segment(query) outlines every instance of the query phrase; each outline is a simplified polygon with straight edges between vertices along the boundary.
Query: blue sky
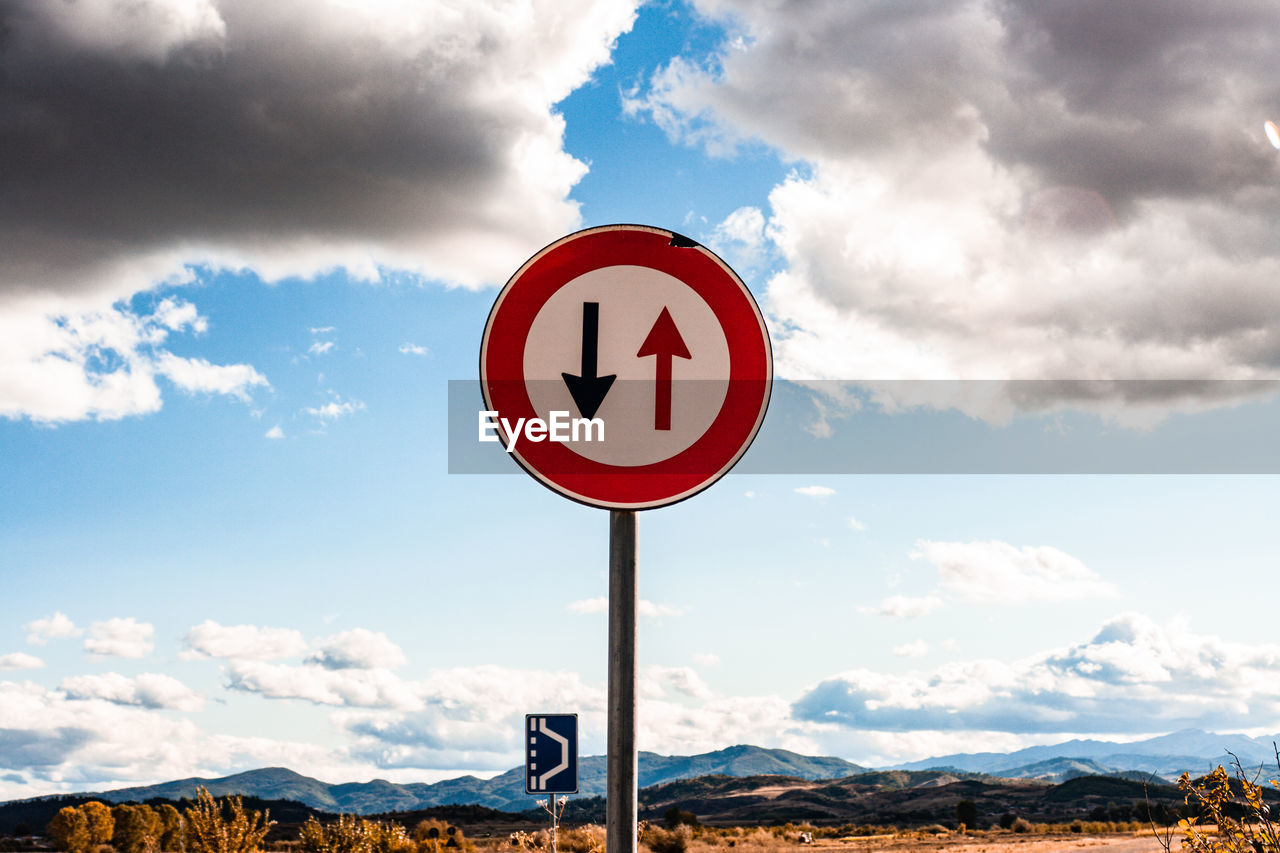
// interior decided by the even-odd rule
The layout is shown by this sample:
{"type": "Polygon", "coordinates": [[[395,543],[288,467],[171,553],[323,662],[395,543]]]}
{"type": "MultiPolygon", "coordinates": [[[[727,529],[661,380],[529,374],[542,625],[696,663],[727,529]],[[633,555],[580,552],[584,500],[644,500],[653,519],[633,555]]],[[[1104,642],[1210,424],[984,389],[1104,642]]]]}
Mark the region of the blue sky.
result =
{"type": "Polygon", "coordinates": [[[640,515],[641,749],[688,754],[746,742],[882,765],[965,749],[1007,749],[1083,736],[1132,739],[1186,727],[1273,734],[1280,729],[1280,655],[1269,617],[1275,586],[1276,402],[1268,385],[1280,360],[1280,159],[1263,126],[1280,115],[1276,12],[1241,1],[1212,19],[1187,2],[999,4],[967,0],[932,3],[576,0],[396,3],[82,0],[74,5],[25,0],[6,7],[0,137],[14,167],[0,182],[0,798],[284,766],[328,780],[428,780],[504,770],[520,762],[519,721],[530,711],[578,711],[587,752],[603,751],[607,515],[556,496],[523,474],[449,474],[450,383],[476,383],[480,336],[499,285],[542,245],[581,227],[635,221],[683,232],[720,252],[754,292],[771,330],[780,388],[757,445],[736,472],[690,501],[640,515]],[[890,466],[857,453],[897,441],[890,466]]]}

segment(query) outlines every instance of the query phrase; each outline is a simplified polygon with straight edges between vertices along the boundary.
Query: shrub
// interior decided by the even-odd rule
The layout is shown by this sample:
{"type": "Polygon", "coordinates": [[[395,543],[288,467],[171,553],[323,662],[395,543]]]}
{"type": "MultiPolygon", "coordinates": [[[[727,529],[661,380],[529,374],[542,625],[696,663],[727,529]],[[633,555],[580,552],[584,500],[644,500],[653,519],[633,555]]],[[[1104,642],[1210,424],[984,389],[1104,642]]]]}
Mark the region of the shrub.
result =
{"type": "Polygon", "coordinates": [[[204,787],[198,787],[195,802],[184,810],[184,818],[187,853],[250,853],[260,850],[261,844],[273,822],[269,820],[269,813],[260,813],[252,810],[246,811],[240,797],[227,797],[219,804],[204,787]]]}
{"type": "MultiPolygon", "coordinates": [[[[1196,814],[1179,820],[1178,827],[1183,833],[1182,848],[1185,853],[1280,853],[1280,828],[1272,821],[1269,807],[1263,802],[1263,788],[1247,778],[1238,759],[1233,755],[1234,779],[1221,764],[1209,775],[1194,781],[1185,772],[1179,780],[1179,788],[1183,791],[1187,805],[1194,808],[1196,814]],[[1238,799],[1233,789],[1233,784],[1241,792],[1238,799]]],[[[1166,853],[1170,852],[1172,832],[1155,833],[1166,853]]],[[[1277,765],[1280,769],[1280,750],[1276,751],[1277,765]]],[[[1271,779],[1271,786],[1280,787],[1280,783],[1271,779]]]]}
{"type": "Polygon", "coordinates": [[[1016,817],[1011,823],[1009,828],[1015,833],[1027,833],[1032,832],[1034,828],[1032,824],[1024,818],[1016,817]]]}
{"type": "Polygon", "coordinates": [[[557,849],[562,853],[604,853],[605,849],[606,833],[604,827],[593,824],[566,830],[562,829],[558,832],[557,843],[557,849]]]}
{"type": "Polygon", "coordinates": [[[686,853],[693,834],[691,827],[687,825],[680,825],[672,829],[664,829],[657,827],[650,827],[642,835],[639,841],[655,853],[686,853]]]}

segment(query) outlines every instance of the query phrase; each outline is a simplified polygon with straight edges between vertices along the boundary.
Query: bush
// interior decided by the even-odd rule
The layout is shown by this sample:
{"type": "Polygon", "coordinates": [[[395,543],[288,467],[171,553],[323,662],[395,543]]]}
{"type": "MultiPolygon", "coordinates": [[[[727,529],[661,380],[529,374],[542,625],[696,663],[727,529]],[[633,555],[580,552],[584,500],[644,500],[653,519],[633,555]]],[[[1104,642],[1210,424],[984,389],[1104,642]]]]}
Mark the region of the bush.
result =
{"type": "Polygon", "coordinates": [[[1015,833],[1019,834],[1032,832],[1034,828],[1032,824],[1024,818],[1016,817],[1011,823],[1009,828],[1015,833]]]}
{"type": "Polygon", "coordinates": [[[606,833],[604,827],[592,824],[577,828],[558,831],[557,848],[560,853],[604,853],[605,849],[606,833]]]}
{"type": "Polygon", "coordinates": [[[654,853],[686,853],[693,835],[692,829],[687,825],[680,825],[672,829],[664,829],[656,827],[650,827],[641,834],[640,842],[649,848],[654,853]]]}
{"type": "Polygon", "coordinates": [[[240,797],[227,797],[219,804],[204,787],[198,787],[195,803],[184,810],[184,818],[187,853],[251,853],[260,850],[262,842],[273,822],[269,820],[269,813],[260,813],[252,810],[246,811],[240,797]]]}
{"type": "MultiPolygon", "coordinates": [[[[1183,834],[1182,847],[1184,853],[1280,853],[1280,828],[1271,819],[1269,807],[1263,802],[1263,788],[1247,778],[1238,759],[1233,755],[1234,779],[1221,764],[1210,774],[1198,780],[1192,780],[1186,772],[1179,779],[1179,788],[1183,791],[1187,805],[1196,809],[1193,816],[1179,820],[1178,827],[1183,834]],[[1232,785],[1241,792],[1238,799],[1232,785]]],[[[1161,846],[1170,853],[1172,832],[1156,833],[1161,846]]],[[[1277,767],[1280,768],[1280,749],[1276,751],[1277,767]]],[[[1280,787],[1280,783],[1271,779],[1271,786],[1280,787]]]]}

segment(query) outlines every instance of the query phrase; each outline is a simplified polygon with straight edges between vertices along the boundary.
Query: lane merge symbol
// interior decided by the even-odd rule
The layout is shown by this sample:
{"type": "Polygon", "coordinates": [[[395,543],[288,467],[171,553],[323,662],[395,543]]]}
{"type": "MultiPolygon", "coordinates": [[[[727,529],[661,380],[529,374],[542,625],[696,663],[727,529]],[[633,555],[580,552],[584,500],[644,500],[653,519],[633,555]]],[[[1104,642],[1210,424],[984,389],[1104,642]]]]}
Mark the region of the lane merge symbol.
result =
{"type": "Polygon", "coordinates": [[[529,714],[525,719],[526,759],[526,794],[569,794],[578,792],[578,739],[577,714],[529,714]]]}

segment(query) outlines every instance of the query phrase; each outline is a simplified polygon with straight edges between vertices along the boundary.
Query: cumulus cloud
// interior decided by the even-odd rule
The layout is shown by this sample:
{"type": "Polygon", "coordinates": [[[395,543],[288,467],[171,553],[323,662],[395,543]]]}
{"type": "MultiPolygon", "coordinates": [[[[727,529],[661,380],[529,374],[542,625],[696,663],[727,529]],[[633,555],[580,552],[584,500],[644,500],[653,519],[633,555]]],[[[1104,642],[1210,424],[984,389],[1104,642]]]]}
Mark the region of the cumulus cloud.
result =
{"type": "Polygon", "coordinates": [[[45,664],[43,660],[35,656],[28,654],[19,652],[0,655],[0,670],[38,669],[43,668],[45,664]]]}
{"type": "Polygon", "coordinates": [[[28,796],[152,783],[175,778],[221,776],[248,767],[286,765],[305,773],[330,778],[355,778],[353,764],[326,746],[205,733],[190,720],[136,702],[121,702],[90,696],[71,698],[61,689],[48,689],[37,684],[0,681],[0,770],[20,772],[22,779],[0,783],[4,796],[28,796]]]}
{"type": "Polygon", "coordinates": [[[248,364],[215,365],[203,359],[177,357],[163,349],[171,333],[205,328],[191,305],[166,299],[148,315],[121,304],[87,306],[62,299],[55,305],[30,297],[6,301],[4,282],[0,280],[0,417],[21,418],[53,423],[83,419],[113,420],[157,411],[163,403],[157,377],[164,377],[184,391],[224,394],[245,400],[252,388],[269,387],[268,380],[248,364]]]}
{"type": "Polygon", "coordinates": [[[586,743],[599,742],[595,734],[603,730],[605,704],[602,689],[587,686],[574,673],[516,670],[490,665],[433,671],[428,678],[416,684],[422,707],[408,713],[381,713],[345,712],[336,718],[343,729],[354,738],[353,753],[383,767],[433,767],[458,766],[459,757],[465,755],[474,767],[507,769],[521,752],[522,716],[532,708],[567,707],[577,708],[586,743]]]}
{"type": "Polygon", "coordinates": [[[265,627],[246,624],[225,626],[211,620],[207,620],[189,629],[184,639],[185,648],[178,656],[185,660],[204,658],[228,658],[244,660],[266,660],[299,656],[307,650],[308,645],[299,631],[292,629],[265,627]]]}
{"type": "Polygon", "coordinates": [[[1230,643],[1215,637],[1166,628],[1137,613],[1124,613],[1109,621],[1088,641],[1016,661],[978,660],[949,663],[927,673],[890,674],[858,669],[827,678],[793,704],[796,719],[878,731],[991,731],[1021,734],[1083,732],[1137,734],[1194,727],[1212,730],[1242,729],[1280,714],[1280,645],[1230,643]]]}
{"type": "Polygon", "coordinates": [[[1026,546],[1019,548],[1001,541],[957,542],[917,542],[913,558],[926,560],[937,568],[939,581],[943,588],[969,602],[1011,604],[1035,601],[1063,601],[1092,598],[1115,597],[1118,593],[1113,585],[1103,581],[1077,558],[1049,546],[1026,546]]]}
{"type": "MultiPolygon", "coordinates": [[[[1280,9],[1248,0],[1232,0],[1209,14],[1193,0],[1132,4],[1068,0],[1031,4],[946,0],[925,7],[835,0],[697,0],[700,11],[731,29],[731,39],[709,62],[674,59],[629,101],[630,110],[650,116],[673,137],[720,153],[760,141],[802,165],[772,191],[765,233],[786,264],[768,283],[765,305],[774,322],[778,375],[801,379],[1229,379],[1273,376],[1280,359],[1280,249],[1273,238],[1280,201],[1280,164],[1257,125],[1280,98],[1273,62],[1280,49],[1280,9]]],[[[1121,405],[1173,390],[1109,385],[1106,400],[1070,400],[1085,406],[1121,405]]],[[[1041,398],[1012,401],[1027,409],[1053,405],[1061,393],[1046,385],[1041,398]]],[[[946,400],[945,404],[985,415],[992,401],[946,400]]],[[[1203,389],[1190,395],[1212,406],[1221,390],[1203,389]]]]}
{"type": "Polygon", "coordinates": [[[327,669],[393,669],[402,665],[407,661],[403,650],[383,633],[357,628],[317,641],[320,649],[308,658],[308,662],[315,663],[327,669]]]}
{"type": "Polygon", "coordinates": [[[277,424],[270,428],[264,435],[265,438],[272,439],[284,439],[285,434],[281,426],[277,424]]]}
{"type": "MultiPolygon", "coordinates": [[[[250,270],[270,282],[340,268],[367,280],[405,273],[472,287],[501,280],[535,247],[575,227],[580,214],[568,194],[587,168],[563,150],[564,122],[553,107],[608,60],[613,42],[635,20],[635,0],[491,0],[474,3],[353,4],[336,0],[292,0],[266,5],[248,0],[85,0],[75,3],[14,0],[0,14],[6,40],[0,71],[11,82],[0,93],[0,143],[14,169],[0,190],[0,413],[51,421],[122,417],[156,411],[162,405],[150,352],[135,337],[118,350],[73,329],[87,320],[126,327],[141,320],[130,299],[160,283],[181,284],[214,269],[250,270]]],[[[181,377],[210,368],[166,364],[181,377]]]]}
{"type": "Polygon", "coordinates": [[[667,690],[672,690],[681,695],[694,699],[704,700],[711,698],[714,694],[702,678],[691,667],[675,667],[651,665],[644,668],[641,674],[639,688],[642,693],[653,698],[661,698],[667,695],[667,690]]]}
{"type": "Polygon", "coordinates": [[[327,353],[335,346],[335,342],[331,341],[314,341],[308,348],[308,353],[315,355],[322,355],[327,353]]]}
{"type": "Polygon", "coordinates": [[[398,351],[402,354],[408,355],[425,356],[430,352],[427,347],[409,342],[405,342],[398,347],[398,351]]]}
{"type": "Polygon", "coordinates": [[[84,650],[98,656],[110,656],[128,658],[142,658],[153,650],[154,626],[148,623],[139,622],[132,617],[93,622],[83,643],[84,650]]]}
{"type": "Polygon", "coordinates": [[[29,631],[26,641],[31,644],[46,645],[49,639],[74,637],[82,634],[84,630],[77,627],[71,619],[59,611],[46,618],[34,620],[24,625],[25,630],[29,631]]]}
{"type": "Polygon", "coordinates": [[[172,677],[156,673],[144,673],[132,678],[116,673],[75,676],[63,679],[58,689],[64,692],[68,698],[80,700],[99,699],[116,704],[154,709],[171,709],[185,711],[199,710],[203,705],[203,699],[198,693],[172,677]]]}
{"type": "Polygon", "coordinates": [[[419,708],[422,703],[415,685],[400,678],[387,669],[328,669],[321,666],[274,664],[252,660],[231,660],[226,670],[226,685],[228,689],[275,699],[299,699],[318,705],[404,709],[419,708]]]}

